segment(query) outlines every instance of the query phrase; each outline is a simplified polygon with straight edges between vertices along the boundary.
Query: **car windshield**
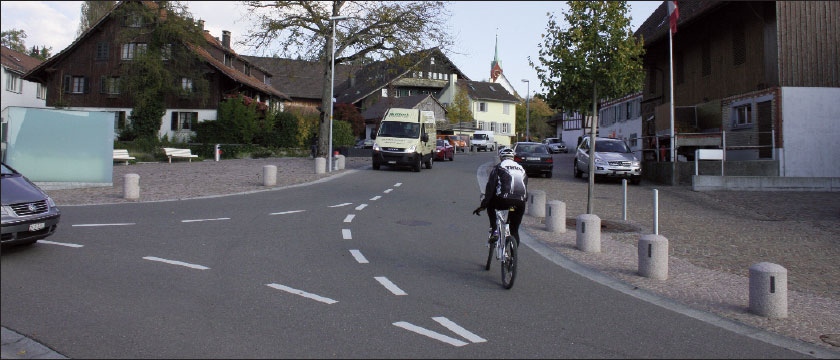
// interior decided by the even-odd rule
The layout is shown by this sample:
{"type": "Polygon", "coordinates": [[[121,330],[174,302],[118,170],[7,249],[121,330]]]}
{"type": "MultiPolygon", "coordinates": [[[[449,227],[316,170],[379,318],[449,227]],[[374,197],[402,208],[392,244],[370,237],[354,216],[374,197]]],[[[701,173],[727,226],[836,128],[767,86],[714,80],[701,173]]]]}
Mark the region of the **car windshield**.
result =
{"type": "Polygon", "coordinates": [[[595,148],[596,152],[605,152],[626,153],[630,153],[631,151],[625,143],[621,141],[610,141],[604,140],[606,141],[597,141],[595,148]]]}
{"type": "Polygon", "coordinates": [[[383,121],[378,132],[378,136],[383,137],[410,138],[419,138],[420,128],[419,123],[400,122],[392,121],[383,121]]]}
{"type": "Polygon", "coordinates": [[[562,143],[562,140],[554,138],[550,139],[548,139],[549,143],[562,143]]]}
{"type": "Polygon", "coordinates": [[[4,164],[0,164],[2,167],[2,175],[13,175],[14,173],[13,171],[4,164]]]}
{"type": "Polygon", "coordinates": [[[436,146],[446,146],[443,144],[447,143],[443,140],[440,140],[440,139],[436,141],[436,146]]]}
{"type": "Polygon", "coordinates": [[[520,153],[528,153],[545,154],[549,153],[546,150],[545,146],[540,145],[536,144],[524,144],[522,145],[517,145],[515,152],[520,153]]]}

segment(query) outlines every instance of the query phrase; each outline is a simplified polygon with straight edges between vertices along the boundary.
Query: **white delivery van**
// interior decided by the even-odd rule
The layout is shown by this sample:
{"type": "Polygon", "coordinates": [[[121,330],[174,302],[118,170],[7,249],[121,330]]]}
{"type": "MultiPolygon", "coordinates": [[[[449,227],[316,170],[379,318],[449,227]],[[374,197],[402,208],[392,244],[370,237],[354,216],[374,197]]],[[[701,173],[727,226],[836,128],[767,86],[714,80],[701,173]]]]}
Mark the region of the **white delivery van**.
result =
{"type": "Polygon", "coordinates": [[[483,150],[486,151],[490,150],[494,151],[497,150],[497,144],[496,144],[493,131],[488,131],[480,130],[474,132],[471,141],[471,151],[483,150]]]}
{"type": "Polygon", "coordinates": [[[425,165],[427,169],[431,169],[434,158],[436,129],[434,112],[415,109],[390,108],[386,113],[380,124],[378,132],[375,134],[372,157],[372,168],[377,171],[382,165],[391,166],[410,166],[414,172],[419,172],[421,168],[421,163],[425,165]]]}

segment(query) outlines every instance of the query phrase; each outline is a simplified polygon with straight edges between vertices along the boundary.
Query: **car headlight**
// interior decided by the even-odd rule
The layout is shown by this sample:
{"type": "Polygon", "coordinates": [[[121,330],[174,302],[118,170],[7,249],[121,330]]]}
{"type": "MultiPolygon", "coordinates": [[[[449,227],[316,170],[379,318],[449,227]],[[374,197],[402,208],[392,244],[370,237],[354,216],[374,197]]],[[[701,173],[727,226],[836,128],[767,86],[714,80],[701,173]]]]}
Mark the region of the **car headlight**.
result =
{"type": "Polygon", "coordinates": [[[373,145],[373,151],[381,151],[381,149],[379,145],[375,143],[373,145]]]}
{"type": "Polygon", "coordinates": [[[50,207],[56,207],[56,205],[54,201],[51,197],[48,196],[47,198],[47,202],[50,207]]]}
{"type": "Polygon", "coordinates": [[[406,150],[405,152],[410,153],[411,153],[415,152],[416,148],[416,145],[413,145],[407,149],[406,150]]]}
{"type": "Polygon", "coordinates": [[[606,165],[606,161],[605,161],[598,157],[595,157],[595,162],[594,160],[595,164],[597,164],[606,165]]]}
{"type": "Polygon", "coordinates": [[[4,216],[9,215],[9,212],[7,212],[6,206],[0,206],[0,213],[4,216]]]}
{"type": "Polygon", "coordinates": [[[633,167],[637,167],[640,166],[640,161],[636,160],[632,161],[631,163],[633,167]]]}

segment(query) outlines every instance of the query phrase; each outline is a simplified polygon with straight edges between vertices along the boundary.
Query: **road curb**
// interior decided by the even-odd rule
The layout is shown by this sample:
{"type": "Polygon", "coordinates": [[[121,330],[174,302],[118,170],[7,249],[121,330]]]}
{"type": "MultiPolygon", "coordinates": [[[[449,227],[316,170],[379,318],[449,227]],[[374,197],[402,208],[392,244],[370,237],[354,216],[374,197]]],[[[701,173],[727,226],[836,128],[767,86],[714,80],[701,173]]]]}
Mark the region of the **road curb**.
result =
{"type": "Polygon", "coordinates": [[[66,359],[68,358],[51,349],[50,348],[3,326],[0,330],[0,340],[2,340],[2,345],[0,345],[0,357],[3,359],[66,359]]]}

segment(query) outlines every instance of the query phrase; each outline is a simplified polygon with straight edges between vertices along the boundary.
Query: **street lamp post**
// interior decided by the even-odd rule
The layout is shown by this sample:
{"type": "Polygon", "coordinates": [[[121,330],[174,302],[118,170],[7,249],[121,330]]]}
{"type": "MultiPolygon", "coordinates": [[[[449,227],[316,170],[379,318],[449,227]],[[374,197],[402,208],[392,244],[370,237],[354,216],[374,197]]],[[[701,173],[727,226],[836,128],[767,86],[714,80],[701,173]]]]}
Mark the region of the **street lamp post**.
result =
{"type": "Polygon", "coordinates": [[[333,130],[333,116],[335,103],[334,90],[334,73],[335,65],[334,67],[335,55],[335,32],[336,22],[347,18],[347,16],[333,16],[328,18],[332,22],[331,65],[331,81],[330,104],[330,125],[328,151],[328,167],[327,172],[332,171],[332,166],[333,150],[332,146],[333,130]]]}
{"type": "Polygon", "coordinates": [[[526,141],[530,141],[529,130],[529,120],[530,112],[529,108],[530,92],[530,81],[526,79],[522,79],[521,81],[527,83],[526,105],[526,141]]]}

